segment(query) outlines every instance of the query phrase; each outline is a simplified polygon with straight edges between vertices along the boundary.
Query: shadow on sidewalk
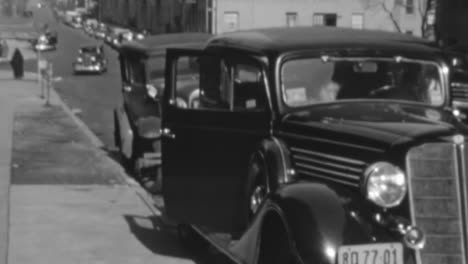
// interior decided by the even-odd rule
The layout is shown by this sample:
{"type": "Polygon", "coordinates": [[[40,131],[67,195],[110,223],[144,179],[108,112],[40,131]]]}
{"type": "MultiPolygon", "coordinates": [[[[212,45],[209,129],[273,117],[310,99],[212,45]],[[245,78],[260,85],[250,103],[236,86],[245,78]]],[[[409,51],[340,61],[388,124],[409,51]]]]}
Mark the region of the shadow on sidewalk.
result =
{"type": "Polygon", "coordinates": [[[201,239],[197,239],[197,244],[189,249],[185,248],[179,239],[175,228],[164,226],[158,217],[148,217],[132,215],[124,215],[125,220],[129,226],[132,233],[144,246],[156,254],[166,256],[193,260],[197,264],[220,263],[217,261],[213,263],[213,256],[210,256],[210,251],[205,241],[201,239]]]}

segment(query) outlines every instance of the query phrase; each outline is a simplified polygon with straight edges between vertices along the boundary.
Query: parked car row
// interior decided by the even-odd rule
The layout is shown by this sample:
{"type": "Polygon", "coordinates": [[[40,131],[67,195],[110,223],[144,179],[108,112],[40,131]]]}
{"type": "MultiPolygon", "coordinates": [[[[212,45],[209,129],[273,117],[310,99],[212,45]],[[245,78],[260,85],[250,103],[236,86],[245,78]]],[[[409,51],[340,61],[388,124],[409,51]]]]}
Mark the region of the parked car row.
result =
{"type": "Polygon", "coordinates": [[[85,19],[79,22],[80,26],[75,26],[72,22],[71,26],[75,28],[82,28],[85,33],[92,37],[103,41],[112,48],[117,49],[121,46],[123,42],[138,40],[144,39],[148,33],[144,31],[142,32],[136,32],[132,30],[108,25],[104,23],[98,21],[94,19],[85,19]]]}

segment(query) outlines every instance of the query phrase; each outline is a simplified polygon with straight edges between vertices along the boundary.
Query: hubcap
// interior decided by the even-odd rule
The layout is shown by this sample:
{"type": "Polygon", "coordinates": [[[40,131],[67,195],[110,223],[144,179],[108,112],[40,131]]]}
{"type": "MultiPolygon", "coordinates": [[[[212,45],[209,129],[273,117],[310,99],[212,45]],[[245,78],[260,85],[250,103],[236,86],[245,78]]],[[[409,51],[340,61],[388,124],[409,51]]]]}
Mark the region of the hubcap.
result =
{"type": "Polygon", "coordinates": [[[255,214],[263,201],[265,194],[265,188],[261,186],[257,186],[254,190],[251,196],[250,203],[250,207],[252,214],[255,214]]]}

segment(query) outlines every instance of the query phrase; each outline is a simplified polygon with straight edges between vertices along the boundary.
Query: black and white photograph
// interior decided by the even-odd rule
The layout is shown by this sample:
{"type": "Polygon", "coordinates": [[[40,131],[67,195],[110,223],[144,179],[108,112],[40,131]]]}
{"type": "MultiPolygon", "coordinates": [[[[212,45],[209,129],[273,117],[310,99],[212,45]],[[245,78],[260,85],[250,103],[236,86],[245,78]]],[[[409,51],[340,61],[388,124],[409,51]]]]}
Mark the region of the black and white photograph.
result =
{"type": "Polygon", "coordinates": [[[0,0],[0,264],[438,264],[468,264],[468,0],[0,0]]]}

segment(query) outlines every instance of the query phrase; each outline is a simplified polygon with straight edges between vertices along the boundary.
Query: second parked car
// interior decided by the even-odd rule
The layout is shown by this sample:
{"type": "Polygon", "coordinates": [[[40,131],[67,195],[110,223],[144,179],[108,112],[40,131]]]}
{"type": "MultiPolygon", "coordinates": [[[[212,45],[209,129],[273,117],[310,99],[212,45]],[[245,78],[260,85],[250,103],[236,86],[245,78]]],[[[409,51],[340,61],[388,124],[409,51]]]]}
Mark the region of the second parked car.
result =
{"type": "MultiPolygon", "coordinates": [[[[168,47],[189,47],[200,46],[210,38],[211,34],[191,33],[189,34],[168,34],[155,36],[140,40],[125,43],[119,51],[122,77],[122,85],[123,101],[122,106],[115,110],[115,143],[118,148],[123,161],[130,170],[134,171],[138,178],[143,181],[150,191],[158,192],[160,188],[160,178],[158,173],[160,169],[161,160],[160,147],[160,103],[164,88],[165,52],[168,47]]],[[[189,68],[190,64],[186,63],[184,67],[189,68]]],[[[187,85],[188,90],[195,87],[187,85]]],[[[185,79],[191,79],[188,74],[185,79]]],[[[181,98],[180,103],[184,104],[181,98]]]]}

